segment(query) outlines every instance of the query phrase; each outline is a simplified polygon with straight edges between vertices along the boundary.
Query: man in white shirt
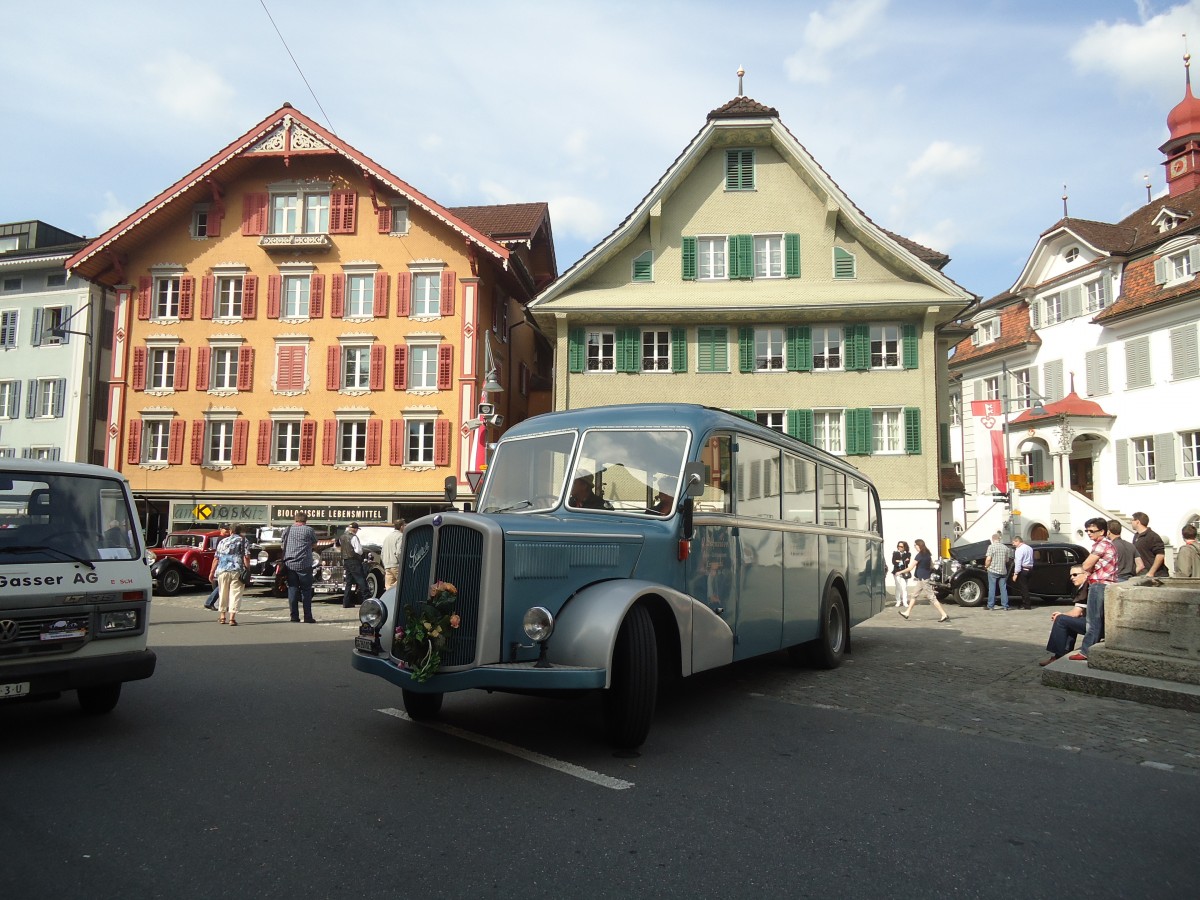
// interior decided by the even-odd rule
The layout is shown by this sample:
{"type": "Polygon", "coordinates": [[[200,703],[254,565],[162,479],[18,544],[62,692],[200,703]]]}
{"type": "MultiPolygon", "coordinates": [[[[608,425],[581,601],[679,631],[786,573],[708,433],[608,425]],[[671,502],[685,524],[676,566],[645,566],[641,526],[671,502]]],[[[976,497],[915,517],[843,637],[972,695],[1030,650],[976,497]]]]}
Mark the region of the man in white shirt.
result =
{"type": "Polygon", "coordinates": [[[1012,540],[1014,551],[1014,567],[1011,579],[1016,586],[1021,598],[1020,609],[1031,610],[1031,603],[1028,585],[1034,563],[1034,557],[1033,548],[1026,543],[1019,535],[1015,535],[1012,540]]]}
{"type": "Polygon", "coordinates": [[[381,548],[381,559],[384,567],[385,581],[385,590],[397,584],[400,564],[403,554],[403,530],[406,523],[404,519],[395,519],[393,523],[393,530],[384,538],[381,548]]]}

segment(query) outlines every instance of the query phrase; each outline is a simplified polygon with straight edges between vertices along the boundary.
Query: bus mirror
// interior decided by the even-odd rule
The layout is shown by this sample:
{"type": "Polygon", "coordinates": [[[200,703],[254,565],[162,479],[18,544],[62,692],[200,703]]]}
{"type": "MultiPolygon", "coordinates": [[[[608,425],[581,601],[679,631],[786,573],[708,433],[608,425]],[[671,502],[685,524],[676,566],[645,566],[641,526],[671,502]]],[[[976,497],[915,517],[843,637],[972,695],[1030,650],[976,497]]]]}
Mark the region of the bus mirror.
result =
{"type": "Polygon", "coordinates": [[[457,496],[457,480],[456,476],[450,475],[445,478],[444,485],[444,493],[446,502],[453,503],[457,496]]]}
{"type": "Polygon", "coordinates": [[[685,489],[683,494],[688,497],[698,497],[703,495],[704,487],[705,465],[701,462],[690,462],[685,465],[684,474],[685,489]]]}

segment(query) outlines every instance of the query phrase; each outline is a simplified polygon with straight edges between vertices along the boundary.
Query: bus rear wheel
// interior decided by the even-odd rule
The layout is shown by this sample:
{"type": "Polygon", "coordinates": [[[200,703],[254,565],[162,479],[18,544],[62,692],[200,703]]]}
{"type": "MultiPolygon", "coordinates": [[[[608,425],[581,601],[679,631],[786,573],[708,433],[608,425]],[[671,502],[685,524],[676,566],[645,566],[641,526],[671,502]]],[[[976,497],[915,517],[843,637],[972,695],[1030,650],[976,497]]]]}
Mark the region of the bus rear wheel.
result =
{"type": "Polygon", "coordinates": [[[823,669],[833,669],[838,667],[844,659],[849,644],[849,622],[844,599],[836,588],[831,586],[827,591],[821,606],[820,619],[820,635],[816,640],[789,648],[789,655],[794,663],[811,665],[823,669]]]}
{"type": "Polygon", "coordinates": [[[406,712],[413,721],[429,721],[437,718],[443,703],[444,693],[423,693],[402,689],[403,700],[406,712]]]}
{"type": "Polygon", "coordinates": [[[610,742],[618,749],[634,749],[644,742],[648,734],[656,705],[658,689],[658,661],[656,640],[652,618],[644,606],[636,605],[628,611],[618,633],[612,661],[610,685],[604,696],[604,711],[606,728],[610,742]]]}

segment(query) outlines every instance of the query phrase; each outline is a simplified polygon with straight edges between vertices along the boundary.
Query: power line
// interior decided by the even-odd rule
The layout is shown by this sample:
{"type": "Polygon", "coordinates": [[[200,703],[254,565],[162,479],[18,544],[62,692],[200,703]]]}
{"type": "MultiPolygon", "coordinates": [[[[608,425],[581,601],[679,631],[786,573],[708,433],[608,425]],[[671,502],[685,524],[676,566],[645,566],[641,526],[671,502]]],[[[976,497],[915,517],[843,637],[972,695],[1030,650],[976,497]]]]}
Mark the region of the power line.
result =
{"type": "Polygon", "coordinates": [[[300,66],[274,20],[264,0],[259,0],[262,6],[294,65],[318,108],[324,117],[330,132],[337,136],[336,130],[304,74],[300,66]]]}

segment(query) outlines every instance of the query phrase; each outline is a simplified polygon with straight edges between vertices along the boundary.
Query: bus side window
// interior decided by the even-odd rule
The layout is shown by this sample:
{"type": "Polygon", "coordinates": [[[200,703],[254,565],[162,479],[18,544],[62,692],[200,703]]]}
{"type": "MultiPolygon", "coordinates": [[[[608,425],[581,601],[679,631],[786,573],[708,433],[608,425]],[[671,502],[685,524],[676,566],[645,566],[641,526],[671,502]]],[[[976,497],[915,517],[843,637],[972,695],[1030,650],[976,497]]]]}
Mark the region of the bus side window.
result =
{"type": "Polygon", "coordinates": [[[707,439],[700,455],[700,460],[704,465],[706,474],[703,494],[696,501],[696,510],[707,512],[732,513],[732,496],[730,490],[731,444],[729,435],[714,435],[707,439]]]}
{"type": "Polygon", "coordinates": [[[786,453],[783,458],[783,520],[801,524],[817,524],[817,498],[816,467],[814,462],[786,453]]]}

